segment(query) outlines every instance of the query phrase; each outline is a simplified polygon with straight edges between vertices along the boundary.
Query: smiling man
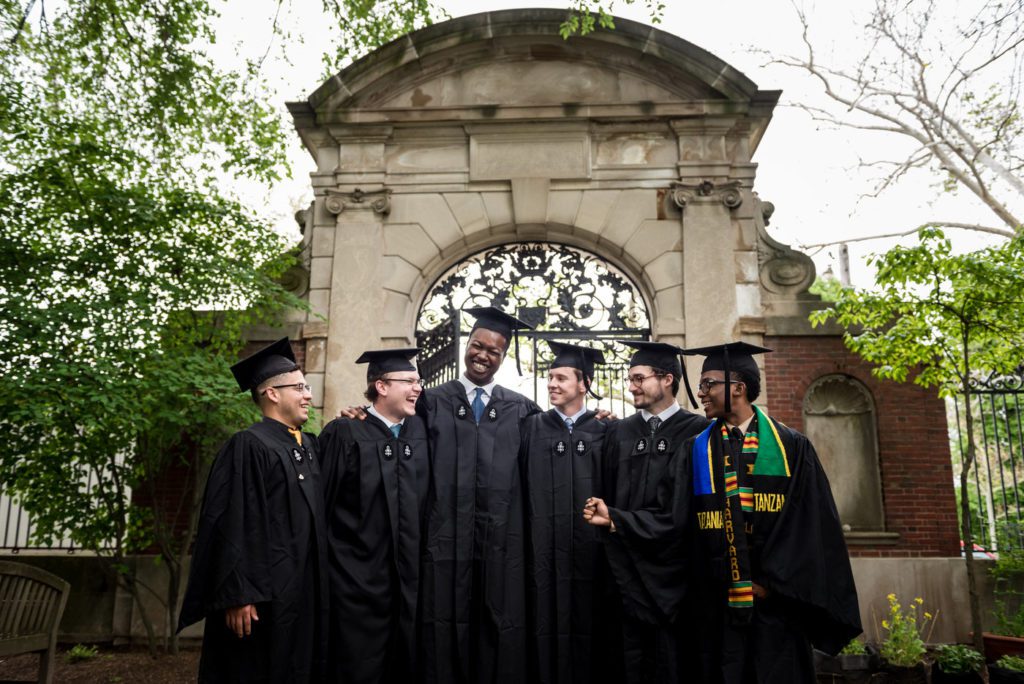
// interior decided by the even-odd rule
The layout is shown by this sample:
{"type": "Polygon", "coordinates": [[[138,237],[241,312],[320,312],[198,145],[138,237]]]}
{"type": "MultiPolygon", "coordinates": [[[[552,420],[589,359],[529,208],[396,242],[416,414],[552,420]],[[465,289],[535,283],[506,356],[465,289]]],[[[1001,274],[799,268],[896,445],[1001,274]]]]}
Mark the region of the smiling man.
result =
{"type": "Polygon", "coordinates": [[[323,682],[326,647],[326,568],[324,518],[315,438],[299,430],[307,420],[312,396],[286,337],[234,365],[231,369],[242,391],[249,391],[263,413],[263,420],[234,435],[215,458],[207,483],[192,561],[188,587],[180,615],[179,630],[206,617],[199,676],[199,682],[323,682]]]}
{"type": "Polygon", "coordinates": [[[419,374],[410,359],[419,352],[418,348],[365,351],[355,362],[368,364],[365,396],[371,403],[366,420],[339,418],[329,423],[320,434],[328,531],[331,598],[329,680],[355,684],[411,681],[418,670],[416,630],[422,519],[429,480],[427,437],[422,419],[416,415],[416,403],[422,391],[419,374]]]}
{"type": "Polygon", "coordinates": [[[687,354],[706,355],[697,391],[706,416],[714,422],[685,445],[692,469],[692,500],[687,506],[694,541],[690,548],[694,582],[702,591],[691,593],[692,620],[701,626],[697,637],[701,680],[715,684],[812,684],[815,680],[811,646],[833,654],[861,632],[857,597],[842,529],[827,480],[812,445],[805,436],[776,421],[752,403],[760,394],[760,373],[753,355],[772,351],[739,341],[723,345],[687,350],[687,354]]]}
{"type": "Polygon", "coordinates": [[[591,684],[595,672],[606,673],[602,663],[607,650],[594,640],[594,626],[604,621],[594,618],[607,604],[600,599],[604,588],[600,546],[595,529],[578,515],[588,498],[599,492],[600,465],[606,424],[596,419],[596,412],[585,408],[586,394],[599,398],[591,389],[596,364],[605,363],[600,350],[549,340],[554,357],[548,372],[549,411],[528,416],[523,422],[520,455],[526,492],[527,542],[528,554],[527,595],[533,656],[527,682],[591,684]]]}
{"type": "Polygon", "coordinates": [[[518,457],[521,419],[540,410],[536,404],[518,393],[497,385],[494,379],[516,331],[530,326],[494,307],[465,309],[476,320],[467,345],[463,377],[424,392],[418,408],[427,421],[433,469],[422,580],[424,678],[428,683],[525,682],[526,656],[525,565],[523,499],[518,457]]]}
{"type": "Polygon", "coordinates": [[[622,341],[636,349],[628,373],[628,386],[639,412],[613,425],[605,436],[604,469],[600,493],[588,501],[582,515],[590,524],[604,528],[601,535],[608,564],[615,581],[613,599],[621,603],[621,646],[624,680],[641,684],[683,681],[690,665],[685,662],[685,628],[678,619],[686,585],[684,548],[680,532],[684,524],[674,509],[677,498],[673,484],[686,486],[676,478],[678,456],[682,453],[685,441],[707,427],[708,421],[681,408],[676,399],[682,376],[680,357],[684,350],[667,343],[622,341]]]}

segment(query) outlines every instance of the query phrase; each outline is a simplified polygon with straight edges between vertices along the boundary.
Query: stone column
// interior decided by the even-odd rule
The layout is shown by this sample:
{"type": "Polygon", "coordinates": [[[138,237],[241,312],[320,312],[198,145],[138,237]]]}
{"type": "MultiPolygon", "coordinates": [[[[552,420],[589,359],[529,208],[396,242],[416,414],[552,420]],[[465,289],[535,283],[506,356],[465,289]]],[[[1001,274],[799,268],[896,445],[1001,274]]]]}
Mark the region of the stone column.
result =
{"type": "Polygon", "coordinates": [[[365,192],[358,188],[352,192],[329,190],[324,202],[325,210],[337,216],[334,239],[327,329],[324,399],[324,420],[332,419],[339,408],[358,402],[365,388],[365,366],[358,366],[353,363],[362,351],[381,347],[379,317],[384,305],[384,295],[379,283],[382,277],[381,264],[384,251],[383,236],[383,217],[390,211],[390,189],[365,192]]]}
{"type": "MultiPolygon", "coordinates": [[[[736,260],[734,254],[736,238],[731,212],[742,204],[738,180],[717,184],[706,180],[699,183],[675,182],[672,198],[681,211],[683,255],[683,304],[686,327],[685,334],[685,347],[703,346],[730,340],[737,335],[738,310],[736,260]]],[[[700,368],[695,359],[687,363],[687,371],[694,381],[699,375],[700,368]]]]}

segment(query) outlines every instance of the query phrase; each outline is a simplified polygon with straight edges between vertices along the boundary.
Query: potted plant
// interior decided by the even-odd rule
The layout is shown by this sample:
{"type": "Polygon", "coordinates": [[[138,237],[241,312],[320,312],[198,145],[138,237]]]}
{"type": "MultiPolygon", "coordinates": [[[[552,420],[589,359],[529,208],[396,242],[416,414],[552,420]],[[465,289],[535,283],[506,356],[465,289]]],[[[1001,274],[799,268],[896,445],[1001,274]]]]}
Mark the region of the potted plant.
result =
{"type": "Polygon", "coordinates": [[[933,624],[932,615],[922,610],[919,616],[918,611],[923,604],[923,598],[917,597],[905,608],[900,604],[895,594],[891,592],[887,597],[889,604],[888,616],[881,623],[885,633],[880,649],[884,670],[889,674],[889,681],[907,684],[927,684],[930,666],[925,660],[926,650],[923,635],[924,630],[933,624]]]}
{"type": "Polygon", "coordinates": [[[847,684],[863,684],[869,681],[873,672],[877,671],[878,661],[877,653],[860,640],[855,638],[848,643],[837,655],[833,657],[819,651],[815,650],[815,666],[819,682],[843,682],[847,684]]]}
{"type": "Polygon", "coordinates": [[[980,673],[984,665],[984,658],[981,653],[971,646],[959,644],[941,646],[936,652],[935,667],[933,671],[933,684],[979,684],[983,681],[980,673]]]}
{"type": "Polygon", "coordinates": [[[1008,655],[1004,655],[997,660],[994,665],[989,667],[990,684],[1017,684],[1024,683],[1024,658],[1018,656],[1008,655]]]}

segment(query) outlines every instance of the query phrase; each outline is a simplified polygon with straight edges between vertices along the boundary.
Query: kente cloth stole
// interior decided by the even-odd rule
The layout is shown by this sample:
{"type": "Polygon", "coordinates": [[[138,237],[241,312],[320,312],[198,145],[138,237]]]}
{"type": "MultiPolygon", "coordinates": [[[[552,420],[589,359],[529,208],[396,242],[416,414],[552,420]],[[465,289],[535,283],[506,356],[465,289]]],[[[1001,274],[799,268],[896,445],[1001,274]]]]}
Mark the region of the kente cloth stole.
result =
{"type": "Polygon", "coordinates": [[[754,515],[754,475],[791,476],[784,446],[774,424],[762,410],[755,406],[755,417],[743,438],[742,445],[735,444],[724,422],[719,420],[707,428],[695,439],[692,451],[694,474],[694,491],[697,496],[714,495],[721,502],[724,520],[723,531],[727,553],[728,603],[732,624],[748,623],[754,602],[745,528],[745,517],[754,515]],[[723,466],[721,483],[716,483],[714,475],[712,439],[716,434],[721,436],[723,466]],[[742,466],[742,454],[754,454],[753,472],[749,475],[742,466]]]}

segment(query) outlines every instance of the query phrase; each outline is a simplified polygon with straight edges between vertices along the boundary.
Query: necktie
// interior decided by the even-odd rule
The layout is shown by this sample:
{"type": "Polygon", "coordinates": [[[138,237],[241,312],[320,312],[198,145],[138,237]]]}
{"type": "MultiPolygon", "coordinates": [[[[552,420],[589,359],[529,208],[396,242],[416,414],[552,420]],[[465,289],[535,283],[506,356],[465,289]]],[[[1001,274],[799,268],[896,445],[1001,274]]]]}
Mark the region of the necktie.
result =
{"type": "Polygon", "coordinates": [[[485,405],[482,398],[483,397],[484,389],[479,387],[475,389],[475,396],[471,404],[471,407],[476,421],[478,425],[484,413],[485,405]]]}
{"type": "Polygon", "coordinates": [[[302,438],[301,431],[297,429],[288,428],[288,432],[294,437],[299,446],[302,446],[302,438]]]}
{"type": "Polygon", "coordinates": [[[572,433],[574,422],[571,418],[565,418],[564,422],[570,434],[572,433]]]}
{"type": "Polygon", "coordinates": [[[662,421],[659,417],[653,415],[648,421],[648,426],[652,437],[660,425],[662,421]]]}
{"type": "Polygon", "coordinates": [[[394,424],[389,426],[390,429],[395,438],[398,438],[401,428],[401,424],[394,424]]]}

